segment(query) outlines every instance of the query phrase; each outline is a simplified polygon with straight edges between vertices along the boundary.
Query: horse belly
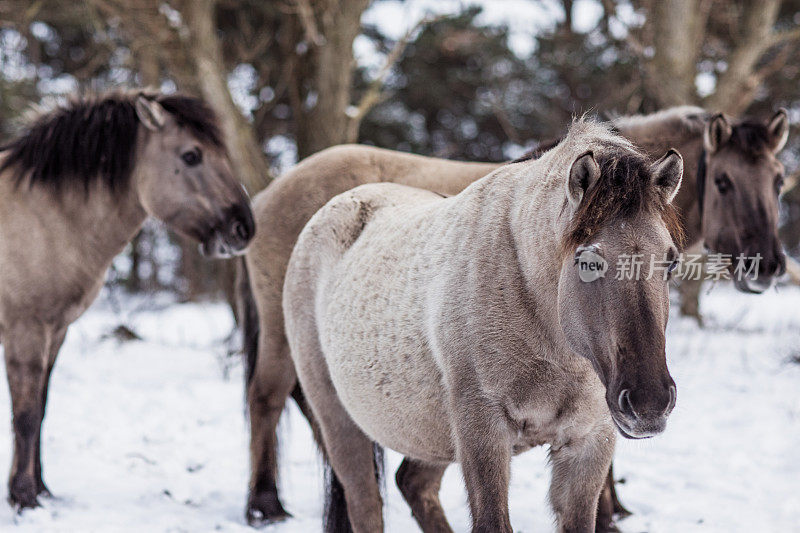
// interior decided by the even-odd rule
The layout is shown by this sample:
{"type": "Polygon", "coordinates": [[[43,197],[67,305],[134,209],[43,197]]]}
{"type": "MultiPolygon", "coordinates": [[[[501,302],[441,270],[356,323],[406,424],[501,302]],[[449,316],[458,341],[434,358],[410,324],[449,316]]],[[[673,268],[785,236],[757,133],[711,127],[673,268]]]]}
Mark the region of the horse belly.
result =
{"type": "MultiPolygon", "coordinates": [[[[427,368],[428,376],[422,376],[425,371],[420,366],[412,375],[395,373],[386,367],[371,364],[374,360],[366,353],[358,354],[367,357],[357,358],[354,351],[341,352],[337,351],[329,368],[336,367],[330,373],[338,395],[351,417],[371,439],[406,456],[429,462],[450,462],[454,460],[454,451],[448,415],[445,409],[441,383],[433,377],[438,373],[432,368],[427,368]]],[[[396,353],[399,359],[408,359],[408,353],[396,353]]]]}
{"type": "Polygon", "coordinates": [[[328,295],[324,322],[319,332],[331,377],[338,395],[351,417],[369,437],[384,446],[416,459],[434,462],[449,462],[454,460],[455,453],[441,372],[434,360],[426,341],[418,298],[410,287],[417,285],[404,281],[388,284],[386,275],[364,275],[377,266],[373,265],[350,265],[354,284],[338,282],[328,295]],[[346,291],[346,287],[359,286],[358,291],[346,291]]]}

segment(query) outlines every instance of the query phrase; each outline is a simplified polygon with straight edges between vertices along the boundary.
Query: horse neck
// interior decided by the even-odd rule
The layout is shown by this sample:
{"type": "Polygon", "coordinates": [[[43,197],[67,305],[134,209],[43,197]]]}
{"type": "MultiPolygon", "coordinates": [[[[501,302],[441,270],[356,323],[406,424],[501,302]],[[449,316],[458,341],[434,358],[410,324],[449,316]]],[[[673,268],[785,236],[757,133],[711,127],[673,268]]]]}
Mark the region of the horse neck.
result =
{"type": "Polygon", "coordinates": [[[452,196],[458,194],[477,180],[487,175],[506,163],[483,163],[456,161],[401,153],[385,150],[372,149],[369,153],[371,162],[380,177],[380,181],[393,181],[407,185],[434,191],[438,193],[452,196]]]}
{"type": "Polygon", "coordinates": [[[703,131],[695,132],[685,129],[671,135],[659,136],[654,135],[650,132],[645,132],[638,128],[626,129],[620,127],[620,133],[642,149],[653,159],[661,158],[671,148],[678,150],[684,161],[684,168],[682,184],[674,202],[682,217],[684,225],[686,248],[690,248],[699,238],[701,234],[701,221],[698,206],[697,181],[697,172],[700,159],[703,153],[703,131]]]}
{"type": "Polygon", "coordinates": [[[51,247],[50,256],[61,259],[68,258],[74,259],[59,267],[65,269],[73,268],[77,278],[88,280],[105,272],[113,257],[122,251],[139,230],[147,215],[139,201],[138,193],[133,186],[114,194],[99,181],[90,186],[87,193],[81,186],[75,187],[68,185],[61,191],[54,191],[47,187],[37,186],[29,187],[24,183],[16,187],[11,175],[2,175],[0,179],[0,210],[9,209],[14,214],[9,223],[14,226],[6,231],[6,238],[22,238],[27,224],[31,229],[31,238],[42,239],[51,247]]]}
{"type": "Polygon", "coordinates": [[[483,211],[482,223],[478,230],[487,249],[483,252],[486,257],[495,257],[504,278],[521,281],[520,290],[525,291],[519,301],[524,301],[532,321],[531,328],[549,335],[553,346],[560,346],[562,342],[556,307],[552,304],[558,300],[558,282],[561,269],[558,250],[560,242],[558,238],[563,232],[560,215],[565,195],[564,189],[559,180],[553,173],[560,163],[549,160],[535,162],[536,169],[525,168],[529,163],[508,166],[489,178],[481,181],[466,192],[480,194],[486,207],[483,211]],[[509,249],[506,256],[500,256],[501,247],[507,245],[509,249]]]}
{"type": "Polygon", "coordinates": [[[458,194],[472,183],[500,167],[506,163],[487,163],[455,162],[447,161],[448,164],[442,164],[440,169],[435,169],[435,173],[430,173],[438,182],[437,192],[450,195],[458,194]]]}
{"type": "Polygon", "coordinates": [[[140,229],[147,215],[139,200],[138,193],[132,184],[121,192],[111,192],[106,187],[98,185],[91,192],[72,204],[64,206],[65,211],[74,221],[72,225],[73,229],[86,231],[94,235],[94,244],[104,255],[112,257],[121,251],[140,229]]]}

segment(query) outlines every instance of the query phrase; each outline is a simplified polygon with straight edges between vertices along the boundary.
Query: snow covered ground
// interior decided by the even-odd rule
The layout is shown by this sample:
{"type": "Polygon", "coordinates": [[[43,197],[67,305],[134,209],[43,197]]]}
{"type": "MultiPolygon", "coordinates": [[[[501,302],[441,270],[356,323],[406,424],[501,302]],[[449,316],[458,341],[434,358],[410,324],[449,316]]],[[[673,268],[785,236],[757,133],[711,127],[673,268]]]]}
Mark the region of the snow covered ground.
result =
{"type": "MultiPolygon", "coordinates": [[[[53,376],[43,442],[46,481],[57,496],[39,509],[17,515],[0,501],[0,532],[186,531],[249,531],[243,520],[247,471],[247,434],[243,410],[242,371],[239,362],[226,357],[224,340],[232,325],[227,309],[221,305],[168,305],[161,308],[131,312],[137,302],[125,302],[116,313],[106,296],[72,327],[53,376]],[[121,344],[103,336],[123,320],[145,339],[121,344]]],[[[618,489],[624,503],[635,513],[619,525],[625,532],[800,532],[800,364],[790,360],[800,358],[800,290],[789,287],[760,296],[746,296],[721,286],[703,299],[708,328],[700,331],[693,322],[672,316],[668,334],[668,361],[680,395],[665,435],[645,441],[619,441],[615,474],[626,480],[618,489]]],[[[265,530],[271,533],[319,532],[321,508],[321,466],[303,418],[292,408],[280,428],[284,438],[282,480],[284,502],[295,518],[265,530]]],[[[514,459],[510,513],[517,532],[551,531],[554,525],[545,499],[549,475],[544,450],[534,450],[514,459]]],[[[442,491],[443,503],[456,531],[468,531],[469,519],[457,466],[449,468],[442,491]]],[[[386,508],[387,532],[416,531],[410,513],[390,479],[386,508]]],[[[0,465],[10,465],[11,433],[0,431],[0,465]]],[[[5,386],[0,389],[0,409],[6,417],[11,410],[5,386]]],[[[388,472],[399,464],[399,456],[388,454],[388,472]]]]}

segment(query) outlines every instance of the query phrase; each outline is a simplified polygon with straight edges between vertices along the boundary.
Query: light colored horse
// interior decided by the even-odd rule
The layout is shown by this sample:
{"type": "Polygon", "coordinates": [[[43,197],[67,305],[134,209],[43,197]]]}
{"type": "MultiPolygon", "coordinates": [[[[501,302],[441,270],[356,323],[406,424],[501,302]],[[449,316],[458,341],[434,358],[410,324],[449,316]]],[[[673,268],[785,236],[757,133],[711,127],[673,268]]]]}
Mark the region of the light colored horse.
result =
{"type": "MultiPolygon", "coordinates": [[[[286,265],[299,233],[311,216],[334,196],[364,183],[391,182],[414,186],[450,195],[458,193],[470,184],[504,164],[449,161],[366,146],[346,145],[333,147],[305,159],[254,198],[254,212],[259,226],[270,230],[259,232],[249,248],[245,258],[249,274],[242,277],[240,301],[247,356],[247,399],[250,422],[251,471],[247,509],[247,521],[255,525],[285,518],[287,514],[279,500],[276,481],[277,459],[275,428],[290,392],[303,411],[307,412],[290,358],[285,334],[281,300],[286,265]]],[[[776,245],[778,207],[776,190],[783,169],[776,157],[785,144],[788,133],[787,113],[782,110],[766,121],[737,121],[693,107],[676,107],[650,115],[619,117],[612,122],[615,128],[654,159],[675,146],[685,160],[684,183],[673,203],[683,217],[688,246],[699,247],[704,241],[717,252],[762,254],[761,281],[782,270],[783,254],[776,245]],[[734,188],[723,186],[726,178],[734,188]]],[[[423,472],[418,473],[412,464],[404,464],[397,475],[398,485],[413,507],[420,504],[415,492],[420,483],[433,488],[437,483],[423,472]]],[[[614,512],[625,511],[616,499],[611,474],[599,506],[598,532],[610,528],[614,512]]],[[[684,312],[693,313],[692,298],[683,298],[684,312]]]]}
{"type": "MultiPolygon", "coordinates": [[[[553,473],[550,495],[560,531],[594,532],[598,498],[612,459],[616,427],[627,438],[646,438],[663,431],[677,395],[667,368],[664,350],[669,303],[666,277],[617,280],[613,274],[588,283],[579,280],[575,252],[588,244],[612,266],[626,254],[653,254],[675,268],[678,252],[670,231],[680,231],[671,204],[682,179],[682,158],[673,150],[652,164],[626,140],[596,122],[574,122],[564,140],[537,160],[509,165],[486,176],[453,198],[394,184],[364,185],[334,198],[313,217],[301,233],[287,268],[283,301],[287,335],[298,376],[324,440],[325,452],[343,489],[350,523],[356,532],[382,531],[381,501],[373,459],[373,442],[389,447],[436,472],[455,460],[463,467],[475,532],[511,532],[507,498],[511,455],[538,445],[549,444],[553,473]]],[[[449,531],[437,500],[432,514],[417,517],[424,531],[449,531]]],[[[329,531],[342,531],[346,524],[330,524],[329,531]]]]}
{"type": "Polygon", "coordinates": [[[201,101],[190,97],[133,91],[72,101],[38,117],[23,134],[0,149],[0,330],[13,409],[14,453],[9,482],[9,501],[19,507],[36,507],[38,495],[49,494],[42,477],[40,457],[40,431],[46,403],[49,377],[69,325],[85,311],[101,289],[109,264],[139,230],[148,215],[161,219],[172,229],[200,242],[205,255],[222,256],[243,250],[255,231],[247,196],[235,178],[212,111],[201,101]]]}

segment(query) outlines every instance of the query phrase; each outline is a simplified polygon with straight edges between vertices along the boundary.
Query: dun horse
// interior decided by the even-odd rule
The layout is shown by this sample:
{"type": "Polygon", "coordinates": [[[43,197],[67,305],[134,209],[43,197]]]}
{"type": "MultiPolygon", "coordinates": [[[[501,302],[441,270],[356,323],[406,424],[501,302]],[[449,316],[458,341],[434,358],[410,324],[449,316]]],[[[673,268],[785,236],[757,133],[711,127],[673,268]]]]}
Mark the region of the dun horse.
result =
{"type": "MultiPolygon", "coordinates": [[[[279,520],[287,516],[277,494],[275,429],[286,399],[290,392],[307,413],[296,379],[285,336],[281,298],[286,265],[300,230],[316,211],[333,196],[361,184],[383,181],[410,185],[447,194],[456,194],[501,164],[470,164],[423,157],[363,146],[339,146],[309,157],[254,198],[254,210],[259,226],[270,230],[258,233],[245,256],[249,276],[245,275],[241,286],[248,369],[248,401],[251,431],[251,474],[247,512],[249,523],[279,520]]],[[[784,259],[777,239],[778,193],[783,169],[776,156],[786,143],[789,125],[785,111],[780,111],[767,121],[732,121],[721,115],[710,115],[700,108],[680,107],[645,116],[622,117],[612,122],[618,131],[655,158],[674,145],[685,160],[684,184],[674,202],[684,221],[688,246],[704,242],[716,252],[762,254],[762,281],[781,271],[784,259]]],[[[597,531],[607,528],[612,518],[614,494],[611,482],[602,497],[597,531]]],[[[397,478],[404,494],[411,494],[416,484],[409,464],[403,463],[397,478]]]]}
{"type": "MultiPolygon", "coordinates": [[[[620,256],[641,253],[665,259],[670,272],[677,265],[678,251],[671,233],[681,229],[671,203],[682,180],[682,158],[673,149],[652,165],[634,146],[596,122],[574,122],[564,140],[539,159],[505,166],[478,181],[456,196],[444,199],[433,193],[394,184],[365,185],[334,198],[312,218],[299,237],[287,269],[283,299],[287,336],[298,376],[323,437],[325,453],[343,489],[350,523],[356,533],[383,531],[381,500],[373,458],[373,443],[392,448],[414,461],[419,469],[440,474],[451,461],[462,465],[475,532],[512,532],[508,511],[510,457],[533,446],[549,444],[553,472],[550,495],[560,532],[594,532],[598,498],[612,460],[616,428],[627,438],[646,438],[662,432],[676,400],[676,389],[665,362],[665,334],[669,305],[667,275],[628,280],[609,275],[590,282],[581,281],[575,262],[584,246],[590,246],[612,266],[620,256]]],[[[449,531],[440,504],[429,502],[413,510],[424,531],[449,531]]],[[[346,524],[329,524],[329,531],[343,531],[346,524]]]]}
{"type": "Polygon", "coordinates": [[[202,251],[208,256],[222,256],[243,250],[255,231],[247,196],[233,175],[213,112],[200,100],[184,96],[129,92],[73,101],[37,118],[27,131],[0,150],[0,339],[3,345],[13,413],[14,451],[9,483],[10,503],[20,507],[36,507],[38,495],[48,494],[40,464],[40,435],[50,374],[69,325],[84,312],[99,292],[111,261],[133,237],[149,214],[162,220],[172,229],[200,242],[202,251]]]}

